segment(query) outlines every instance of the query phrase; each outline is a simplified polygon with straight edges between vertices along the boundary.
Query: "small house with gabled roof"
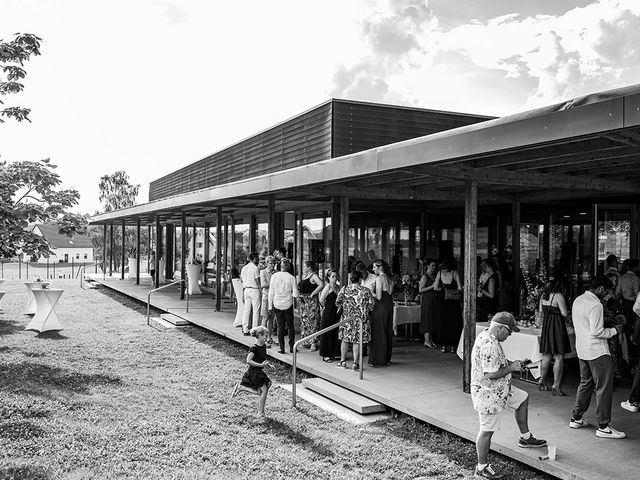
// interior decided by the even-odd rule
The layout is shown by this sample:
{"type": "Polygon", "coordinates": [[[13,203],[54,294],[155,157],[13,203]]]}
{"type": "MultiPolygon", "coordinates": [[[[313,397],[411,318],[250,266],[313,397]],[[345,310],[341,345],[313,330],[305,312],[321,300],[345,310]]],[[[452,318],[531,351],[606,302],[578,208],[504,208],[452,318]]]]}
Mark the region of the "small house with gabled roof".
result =
{"type": "MultiPolygon", "coordinates": [[[[56,224],[39,224],[34,226],[33,231],[47,239],[51,247],[53,253],[48,259],[49,262],[80,263],[94,261],[94,248],[91,239],[85,235],[74,235],[70,237],[64,234],[59,234],[59,226],[56,224]]],[[[43,256],[36,261],[39,263],[47,263],[47,258],[43,256]]]]}

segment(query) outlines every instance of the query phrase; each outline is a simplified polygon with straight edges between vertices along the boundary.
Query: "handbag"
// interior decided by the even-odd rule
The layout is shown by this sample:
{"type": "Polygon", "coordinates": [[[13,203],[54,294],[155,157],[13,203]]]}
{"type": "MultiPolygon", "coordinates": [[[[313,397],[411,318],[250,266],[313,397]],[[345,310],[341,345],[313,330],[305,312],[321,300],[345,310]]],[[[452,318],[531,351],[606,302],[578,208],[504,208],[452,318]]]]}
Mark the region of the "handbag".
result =
{"type": "Polygon", "coordinates": [[[462,291],[455,289],[449,289],[445,288],[444,290],[445,294],[445,300],[450,301],[448,300],[457,301],[462,301],[462,291]]]}

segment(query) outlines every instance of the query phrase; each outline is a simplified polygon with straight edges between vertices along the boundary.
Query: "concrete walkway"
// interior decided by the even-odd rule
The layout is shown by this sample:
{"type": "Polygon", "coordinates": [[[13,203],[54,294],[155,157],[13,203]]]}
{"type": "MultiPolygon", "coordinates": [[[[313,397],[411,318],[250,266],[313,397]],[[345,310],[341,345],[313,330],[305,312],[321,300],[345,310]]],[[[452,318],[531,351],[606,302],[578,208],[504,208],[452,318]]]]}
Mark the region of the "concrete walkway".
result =
{"type": "MultiPolygon", "coordinates": [[[[517,447],[518,430],[512,415],[506,414],[502,423],[502,429],[494,435],[492,448],[504,455],[560,478],[594,480],[635,478],[640,468],[640,414],[634,414],[620,408],[620,402],[626,400],[629,388],[616,388],[612,411],[612,426],[627,433],[628,438],[623,440],[609,440],[596,438],[592,427],[573,431],[568,426],[577,384],[576,368],[566,368],[565,391],[568,397],[554,397],[548,392],[538,392],[535,385],[515,380],[514,384],[530,393],[530,428],[535,435],[557,445],[557,461],[539,460],[539,456],[547,453],[546,449],[521,449],[517,447]]],[[[397,339],[393,353],[392,364],[387,368],[374,369],[365,367],[364,379],[359,381],[358,372],[335,367],[335,363],[324,363],[318,355],[302,348],[298,357],[300,369],[359,393],[395,409],[474,442],[478,427],[477,415],[472,408],[470,396],[462,392],[462,363],[457,356],[423,348],[420,343],[397,339]]],[[[179,300],[178,289],[172,287],[152,295],[151,302],[154,307],[170,312],[194,324],[248,346],[254,343],[252,338],[243,336],[240,329],[232,326],[235,313],[235,305],[223,302],[223,312],[214,312],[211,296],[191,296],[189,313],[185,313],[185,302],[179,300]]],[[[94,279],[100,283],[146,303],[149,286],[136,286],[132,281],[115,279],[103,280],[101,276],[94,279]]],[[[267,351],[274,359],[291,364],[292,354],[278,354],[276,347],[267,351]]],[[[586,417],[593,420],[595,413],[595,398],[586,417]]]]}

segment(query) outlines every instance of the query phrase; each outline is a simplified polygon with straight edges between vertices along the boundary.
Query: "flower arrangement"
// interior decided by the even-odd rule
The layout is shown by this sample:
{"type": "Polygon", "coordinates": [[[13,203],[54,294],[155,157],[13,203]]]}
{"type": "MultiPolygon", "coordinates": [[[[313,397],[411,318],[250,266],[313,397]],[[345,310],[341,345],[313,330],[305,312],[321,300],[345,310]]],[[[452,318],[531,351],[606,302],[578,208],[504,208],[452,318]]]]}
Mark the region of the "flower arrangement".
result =
{"type": "Polygon", "coordinates": [[[402,275],[398,275],[394,276],[394,284],[395,286],[394,291],[398,294],[402,294],[405,301],[410,300],[414,300],[418,290],[419,280],[413,275],[406,274],[402,275]]]}
{"type": "Polygon", "coordinates": [[[538,313],[539,303],[545,287],[549,280],[545,266],[542,263],[534,273],[530,271],[521,263],[523,279],[526,290],[526,295],[520,320],[528,324],[532,324],[536,322],[536,311],[538,313]]]}
{"type": "Polygon", "coordinates": [[[126,250],[127,253],[129,258],[133,258],[136,256],[137,248],[134,246],[130,246],[132,247],[127,247],[126,250]]]}

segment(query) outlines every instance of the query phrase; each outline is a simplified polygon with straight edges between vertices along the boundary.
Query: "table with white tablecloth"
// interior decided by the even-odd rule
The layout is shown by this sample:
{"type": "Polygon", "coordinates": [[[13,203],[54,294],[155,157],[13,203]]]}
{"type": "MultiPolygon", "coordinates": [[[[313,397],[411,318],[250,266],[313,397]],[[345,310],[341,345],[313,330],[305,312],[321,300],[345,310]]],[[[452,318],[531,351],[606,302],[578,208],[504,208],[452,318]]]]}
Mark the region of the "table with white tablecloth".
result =
{"type": "Polygon", "coordinates": [[[399,325],[420,323],[421,319],[421,310],[419,304],[404,304],[400,302],[394,302],[393,317],[393,329],[394,335],[397,335],[397,328],[399,325]]]}
{"type": "MultiPolygon", "coordinates": [[[[531,373],[534,378],[539,378],[539,364],[543,357],[540,351],[540,341],[541,329],[530,327],[526,328],[521,328],[520,332],[511,334],[502,344],[503,350],[507,359],[511,361],[527,359],[531,360],[531,367],[538,366],[538,368],[531,369],[531,373]]],[[[476,325],[476,336],[481,332],[489,327],[489,322],[478,322],[476,325]]],[[[459,342],[457,353],[460,358],[463,358],[463,334],[459,342]]]]}

